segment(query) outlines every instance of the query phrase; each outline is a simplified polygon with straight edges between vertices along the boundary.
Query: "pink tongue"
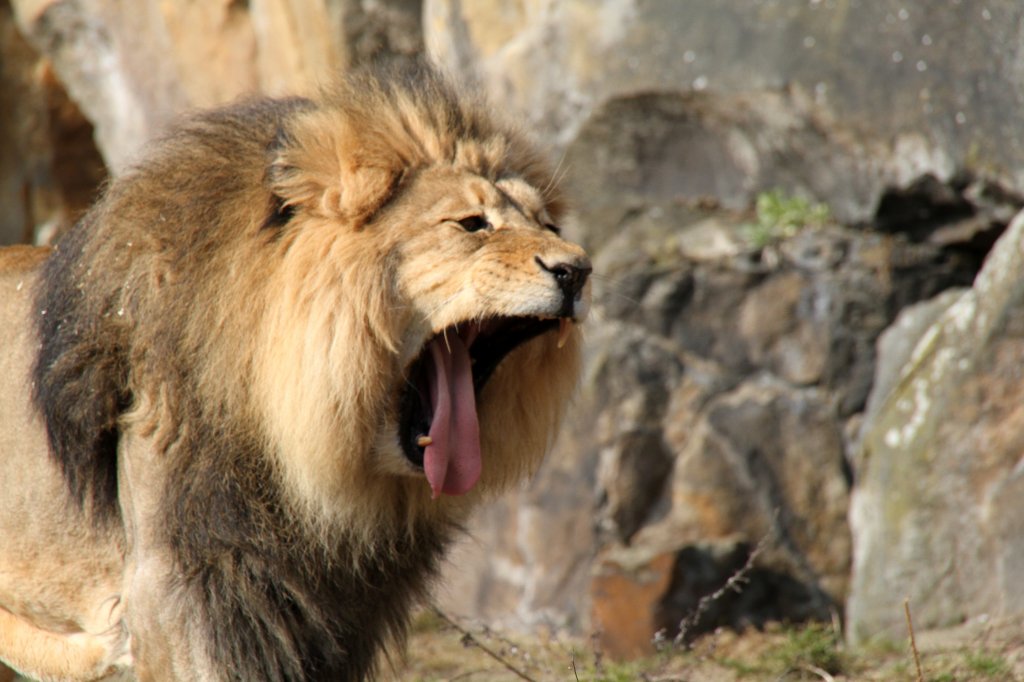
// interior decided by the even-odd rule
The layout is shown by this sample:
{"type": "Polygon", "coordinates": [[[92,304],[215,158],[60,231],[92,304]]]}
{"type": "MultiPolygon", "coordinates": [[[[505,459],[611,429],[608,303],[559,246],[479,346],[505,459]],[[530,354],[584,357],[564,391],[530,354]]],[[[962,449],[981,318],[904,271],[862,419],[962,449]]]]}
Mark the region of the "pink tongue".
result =
{"type": "Polygon", "coordinates": [[[457,334],[449,334],[447,338],[440,336],[431,342],[430,349],[433,359],[430,380],[431,399],[434,412],[429,434],[432,443],[425,448],[424,469],[435,499],[441,494],[458,495],[468,492],[478,481],[482,467],[478,420],[475,401],[470,358],[466,345],[457,334]]]}

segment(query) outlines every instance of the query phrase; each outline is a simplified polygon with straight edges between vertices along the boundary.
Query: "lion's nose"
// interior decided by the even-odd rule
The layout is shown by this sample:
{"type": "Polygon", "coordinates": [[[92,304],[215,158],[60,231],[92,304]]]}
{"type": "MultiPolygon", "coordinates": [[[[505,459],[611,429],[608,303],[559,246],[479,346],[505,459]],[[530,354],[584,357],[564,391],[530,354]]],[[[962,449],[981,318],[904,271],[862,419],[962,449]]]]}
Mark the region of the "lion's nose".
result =
{"type": "Polygon", "coordinates": [[[584,257],[577,257],[570,260],[556,260],[551,263],[547,263],[540,256],[535,256],[535,260],[540,267],[554,277],[556,283],[562,291],[566,300],[569,304],[579,297],[592,270],[589,260],[584,257]]]}

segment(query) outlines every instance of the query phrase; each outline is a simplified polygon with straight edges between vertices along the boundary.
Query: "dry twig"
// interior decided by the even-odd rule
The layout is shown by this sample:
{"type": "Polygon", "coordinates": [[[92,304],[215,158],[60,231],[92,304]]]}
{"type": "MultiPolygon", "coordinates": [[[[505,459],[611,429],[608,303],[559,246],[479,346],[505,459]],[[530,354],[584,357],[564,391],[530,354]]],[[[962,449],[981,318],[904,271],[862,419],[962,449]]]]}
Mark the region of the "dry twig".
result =
{"type": "Polygon", "coordinates": [[[536,680],[525,673],[500,654],[489,647],[485,644],[470,631],[456,622],[435,605],[430,606],[433,613],[448,625],[460,633],[463,642],[469,645],[475,646],[501,665],[521,679],[530,682],[537,682],[536,680]]]}
{"type": "Polygon", "coordinates": [[[700,619],[713,603],[731,591],[739,593],[746,582],[757,558],[766,547],[769,540],[774,534],[774,522],[768,532],[764,535],[750,554],[742,567],[730,576],[724,584],[718,590],[701,598],[693,611],[679,623],[679,631],[673,641],[676,646],[684,644],[686,636],[691,629],[696,626],[700,619]]]}
{"type": "Polygon", "coordinates": [[[917,682],[924,682],[924,678],[921,665],[919,653],[916,644],[909,602],[909,598],[905,598],[904,603],[904,609],[909,635],[911,648],[916,668],[917,678],[917,682]]]}

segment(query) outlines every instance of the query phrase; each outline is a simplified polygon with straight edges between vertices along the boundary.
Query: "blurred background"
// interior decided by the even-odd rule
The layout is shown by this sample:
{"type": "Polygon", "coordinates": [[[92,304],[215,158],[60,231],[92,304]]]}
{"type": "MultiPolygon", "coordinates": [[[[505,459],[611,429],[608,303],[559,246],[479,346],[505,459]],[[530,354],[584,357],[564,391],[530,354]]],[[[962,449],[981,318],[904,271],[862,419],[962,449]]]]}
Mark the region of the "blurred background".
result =
{"type": "Polygon", "coordinates": [[[595,261],[595,310],[588,324],[585,376],[572,416],[554,451],[530,486],[483,510],[452,557],[436,599],[444,612],[511,631],[591,634],[600,650],[621,658],[651,654],[657,641],[781,623],[826,622],[851,644],[906,637],[905,597],[921,630],[1016,620],[1024,613],[1024,227],[1014,216],[1024,202],[1024,5],[1015,0],[238,0],[0,0],[0,243],[51,242],[93,201],[104,180],[125,170],[144,143],[182,112],[255,93],[304,94],[342,70],[376,60],[430,58],[488,92],[495,108],[518,118],[549,154],[576,212],[565,232],[588,248],[595,261]],[[739,572],[743,584],[701,602],[739,572]]]}

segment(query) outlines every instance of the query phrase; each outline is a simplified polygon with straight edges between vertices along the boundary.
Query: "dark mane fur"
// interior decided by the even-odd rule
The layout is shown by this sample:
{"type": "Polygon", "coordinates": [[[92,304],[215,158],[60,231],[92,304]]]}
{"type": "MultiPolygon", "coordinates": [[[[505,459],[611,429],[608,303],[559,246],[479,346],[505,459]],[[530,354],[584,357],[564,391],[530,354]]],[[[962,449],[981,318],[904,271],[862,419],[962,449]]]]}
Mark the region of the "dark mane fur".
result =
{"type": "MultiPolygon", "coordinates": [[[[218,660],[233,662],[224,678],[239,681],[364,680],[373,672],[378,652],[387,644],[404,640],[409,604],[422,599],[453,529],[425,523],[412,530],[381,539],[381,550],[369,557],[350,556],[348,539],[340,536],[330,548],[317,547],[285,511],[275,489],[258,483],[272,478],[254,444],[239,443],[223,432],[197,431],[191,436],[207,450],[221,450],[221,458],[182,458],[172,476],[172,489],[180,492],[173,498],[168,526],[169,540],[180,563],[183,577],[182,589],[194,592],[189,602],[204,609],[202,621],[218,660]]],[[[181,453],[193,452],[197,443],[181,442],[181,453]]]]}
{"type": "Polygon", "coordinates": [[[36,294],[38,328],[41,344],[34,369],[33,399],[43,415],[53,456],[60,466],[74,500],[100,521],[108,521],[119,516],[117,501],[117,419],[128,403],[126,349],[123,331],[103,317],[111,310],[97,311],[79,286],[77,275],[83,268],[82,255],[92,228],[92,215],[84,218],[60,243],[43,267],[43,286],[36,294]]]}

